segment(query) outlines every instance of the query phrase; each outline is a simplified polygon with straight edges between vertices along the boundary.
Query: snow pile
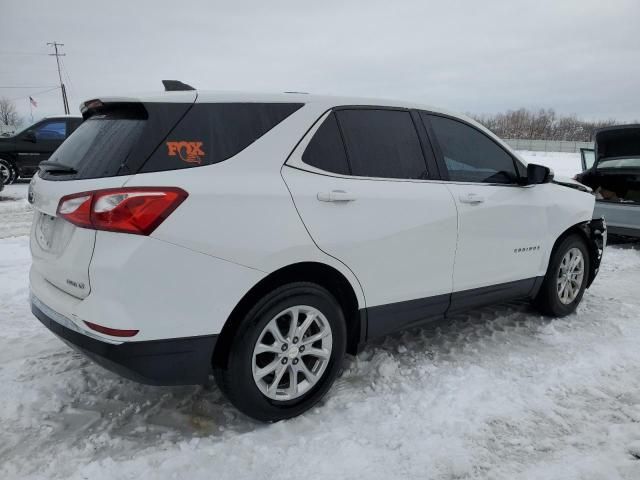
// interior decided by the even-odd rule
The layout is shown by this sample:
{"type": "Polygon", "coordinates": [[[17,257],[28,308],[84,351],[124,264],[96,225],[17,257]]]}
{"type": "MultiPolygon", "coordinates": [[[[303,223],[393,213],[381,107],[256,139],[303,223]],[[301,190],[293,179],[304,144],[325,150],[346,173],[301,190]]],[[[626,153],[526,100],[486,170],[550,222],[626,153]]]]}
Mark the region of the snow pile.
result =
{"type": "Polygon", "coordinates": [[[29,234],[33,214],[31,207],[26,199],[28,184],[16,184],[14,185],[7,185],[0,193],[0,239],[12,236],[25,235],[29,234]]]}
{"type": "MultiPolygon", "coordinates": [[[[29,261],[27,236],[0,238],[0,478],[5,479],[237,479],[379,479],[400,478],[441,479],[532,479],[631,480],[640,478],[640,315],[640,251],[632,248],[608,248],[601,273],[575,314],[561,320],[546,320],[522,302],[481,309],[435,326],[394,335],[374,344],[347,363],[343,374],[322,404],[302,417],[272,425],[258,424],[236,412],[214,387],[148,387],[121,379],[76,354],[47,331],[29,312],[27,280],[29,261]]],[[[0,224],[22,232],[21,220],[4,214],[12,209],[0,201],[0,224]]]]}

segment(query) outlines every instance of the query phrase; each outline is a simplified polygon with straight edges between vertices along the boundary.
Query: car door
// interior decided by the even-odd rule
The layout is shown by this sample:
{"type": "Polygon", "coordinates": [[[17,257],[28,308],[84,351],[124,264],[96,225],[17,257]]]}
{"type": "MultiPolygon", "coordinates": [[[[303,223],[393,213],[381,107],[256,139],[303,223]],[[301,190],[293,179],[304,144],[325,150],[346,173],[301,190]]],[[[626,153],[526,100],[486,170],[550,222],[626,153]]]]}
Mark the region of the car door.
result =
{"type": "Polygon", "coordinates": [[[438,159],[449,180],[445,183],[456,201],[459,222],[457,247],[453,278],[452,310],[471,307],[511,297],[525,296],[530,292],[540,271],[545,247],[547,224],[547,201],[544,190],[538,186],[521,186],[520,178],[526,171],[523,165],[493,139],[475,126],[447,116],[421,112],[421,116],[432,137],[438,159]]]}
{"type": "Polygon", "coordinates": [[[352,270],[362,286],[368,307],[368,337],[376,337],[428,318],[441,316],[448,307],[451,289],[457,225],[456,206],[445,184],[427,180],[436,164],[430,147],[420,140],[412,114],[408,110],[344,108],[325,114],[300,143],[281,171],[300,215],[312,238],[320,249],[339,260],[352,270]]]}
{"type": "Polygon", "coordinates": [[[38,123],[20,135],[16,143],[19,166],[22,174],[31,174],[36,170],[39,163],[49,158],[51,154],[58,148],[65,139],[67,135],[67,119],[48,119],[38,123]]]}
{"type": "Polygon", "coordinates": [[[595,162],[595,149],[582,148],[580,149],[581,157],[582,171],[585,171],[591,169],[595,162]]]}

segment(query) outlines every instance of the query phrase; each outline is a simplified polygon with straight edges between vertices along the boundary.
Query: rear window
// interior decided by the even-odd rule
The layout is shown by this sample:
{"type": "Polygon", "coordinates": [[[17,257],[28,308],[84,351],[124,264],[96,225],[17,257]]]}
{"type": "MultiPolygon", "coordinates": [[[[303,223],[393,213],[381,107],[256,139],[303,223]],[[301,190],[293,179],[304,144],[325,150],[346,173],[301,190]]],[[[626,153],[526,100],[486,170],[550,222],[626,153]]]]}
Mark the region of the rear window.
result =
{"type": "Polygon", "coordinates": [[[154,103],[143,104],[108,104],[105,111],[96,113],[83,122],[52,155],[49,160],[74,169],[75,173],[52,167],[43,167],[50,171],[41,170],[40,177],[50,180],[76,180],[170,170],[207,165],[223,161],[235,155],[255,141],[302,106],[302,104],[264,103],[193,104],[181,103],[154,103]]]}
{"type": "Polygon", "coordinates": [[[83,122],[65,142],[55,151],[50,160],[75,169],[78,174],[70,175],[58,175],[51,173],[43,172],[43,178],[54,179],[82,179],[115,176],[128,159],[144,128],[146,120],[122,118],[118,115],[97,115],[83,122]]]}
{"type": "Polygon", "coordinates": [[[183,119],[143,166],[140,172],[153,172],[179,169],[214,164],[235,156],[304,105],[297,103],[205,103],[194,105],[183,119]]]}

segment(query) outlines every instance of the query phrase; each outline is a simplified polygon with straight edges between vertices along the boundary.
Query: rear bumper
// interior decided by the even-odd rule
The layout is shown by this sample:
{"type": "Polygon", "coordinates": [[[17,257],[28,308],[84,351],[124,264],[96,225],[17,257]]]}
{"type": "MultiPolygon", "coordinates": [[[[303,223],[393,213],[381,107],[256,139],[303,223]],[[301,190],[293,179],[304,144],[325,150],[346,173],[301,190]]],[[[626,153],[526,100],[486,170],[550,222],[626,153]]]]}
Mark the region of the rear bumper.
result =
{"type": "Polygon", "coordinates": [[[137,382],[152,385],[178,385],[201,384],[206,382],[211,371],[211,363],[213,352],[218,336],[214,335],[172,339],[121,343],[117,344],[106,343],[78,332],[59,323],[44,312],[32,301],[31,310],[38,320],[66,343],[106,369],[137,382]]]}

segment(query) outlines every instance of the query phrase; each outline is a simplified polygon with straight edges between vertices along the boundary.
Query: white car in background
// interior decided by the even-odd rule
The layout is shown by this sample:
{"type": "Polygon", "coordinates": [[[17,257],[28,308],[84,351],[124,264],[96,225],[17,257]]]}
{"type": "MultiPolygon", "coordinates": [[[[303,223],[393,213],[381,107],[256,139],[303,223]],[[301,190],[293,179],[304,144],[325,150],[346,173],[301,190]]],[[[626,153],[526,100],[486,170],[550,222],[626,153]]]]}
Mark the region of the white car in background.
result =
{"type": "Polygon", "coordinates": [[[176,91],[141,97],[95,99],[82,104],[85,121],[43,166],[30,185],[29,197],[35,211],[31,240],[33,263],[30,276],[33,314],[50,330],[103,366],[139,381],[154,384],[204,383],[212,372],[223,390],[238,409],[259,420],[273,421],[298,415],[313,406],[328,390],[339,372],[345,352],[355,353],[368,340],[481,305],[527,297],[544,313],[561,317],[573,312],[597,273],[606,239],[604,223],[593,219],[594,196],[554,182],[549,168],[526,164],[499,139],[472,120],[433,108],[401,102],[291,94],[267,95],[200,93],[174,82],[176,91]]]}

